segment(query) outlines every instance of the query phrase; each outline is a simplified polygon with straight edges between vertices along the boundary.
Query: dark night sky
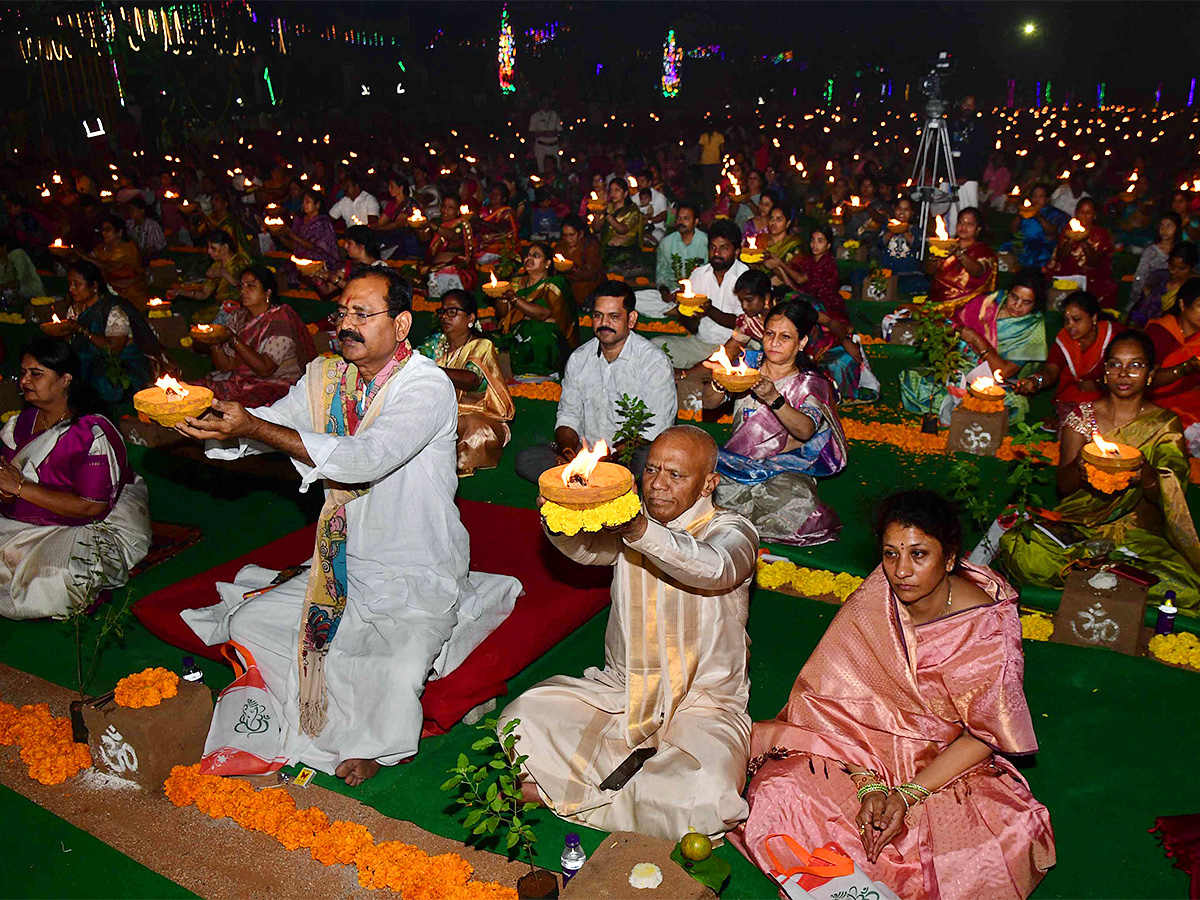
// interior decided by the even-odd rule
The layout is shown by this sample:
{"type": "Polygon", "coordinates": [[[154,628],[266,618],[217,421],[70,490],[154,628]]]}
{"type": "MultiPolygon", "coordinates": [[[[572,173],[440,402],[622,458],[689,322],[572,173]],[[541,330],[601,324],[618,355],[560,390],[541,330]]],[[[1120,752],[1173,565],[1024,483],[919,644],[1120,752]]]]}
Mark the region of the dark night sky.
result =
{"type": "MultiPolygon", "coordinates": [[[[587,55],[611,56],[613,62],[637,48],[659,48],[668,28],[673,27],[684,46],[719,42],[728,54],[773,53],[790,49],[815,72],[835,74],[837,68],[875,63],[890,66],[899,80],[919,77],[940,50],[951,50],[959,62],[948,92],[956,95],[972,89],[994,100],[1002,98],[1007,77],[1056,82],[1056,93],[1073,87],[1080,98],[1094,95],[1097,81],[1107,81],[1109,99],[1147,101],[1162,81],[1165,105],[1183,105],[1189,81],[1200,68],[1190,39],[1200,32],[1200,3],[878,2],[803,3],[762,1],[753,3],[596,2],[588,3],[511,2],[508,6],[515,31],[557,19],[572,29],[561,41],[587,55]],[[1038,23],[1038,36],[1029,39],[1019,30],[1026,20],[1038,23]]],[[[475,2],[348,2],[332,4],[270,3],[271,10],[302,8],[304,19],[322,15],[349,16],[382,29],[408,31],[414,44],[441,27],[447,40],[494,38],[502,4],[475,2]]]]}

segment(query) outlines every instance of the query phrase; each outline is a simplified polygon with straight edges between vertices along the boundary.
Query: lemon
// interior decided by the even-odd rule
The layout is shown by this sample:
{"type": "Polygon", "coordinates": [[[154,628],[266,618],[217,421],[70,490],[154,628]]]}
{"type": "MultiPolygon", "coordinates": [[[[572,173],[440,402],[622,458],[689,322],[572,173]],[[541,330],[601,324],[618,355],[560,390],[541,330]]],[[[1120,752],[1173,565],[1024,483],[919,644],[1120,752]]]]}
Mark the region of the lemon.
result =
{"type": "Polygon", "coordinates": [[[711,856],[713,848],[712,842],[708,836],[692,831],[683,837],[680,842],[680,854],[687,859],[698,862],[706,859],[711,856]]]}

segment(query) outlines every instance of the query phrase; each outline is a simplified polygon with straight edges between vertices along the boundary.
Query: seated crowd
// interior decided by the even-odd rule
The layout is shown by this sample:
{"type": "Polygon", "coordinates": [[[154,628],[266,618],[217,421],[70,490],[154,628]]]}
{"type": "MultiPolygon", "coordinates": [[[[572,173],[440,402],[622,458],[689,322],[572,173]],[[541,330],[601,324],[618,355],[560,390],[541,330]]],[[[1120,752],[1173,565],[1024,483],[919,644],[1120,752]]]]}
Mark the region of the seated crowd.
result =
{"type": "Polygon", "coordinates": [[[668,148],[650,160],[595,152],[579,172],[539,150],[536,175],[465,156],[442,172],[381,158],[379,175],[306,158],[303,180],[281,154],[267,184],[237,172],[231,195],[190,166],[144,190],[120,172],[121,201],[102,204],[82,172],[36,213],[10,194],[0,260],[0,289],[25,299],[40,295],[49,265],[65,274],[64,339],[38,337],[18,357],[23,407],[0,434],[0,616],[65,616],[126,581],[150,548],[149,498],[111,413],[161,374],[180,371],[149,318],[153,265],[181,243],[207,254],[201,276],[161,291],[219,336],[187,357],[215,398],[211,412],[176,427],[219,461],[267,450],[285,454],[308,486],[325,486],[312,565],[266,594],[261,570],[244,570],[220,603],[184,615],[206,644],[234,640],[253,651],[285,723],[279,755],[357,783],[417,753],[424,681],[455,667],[511,609],[521,586],[513,578],[470,571],[469,539],[454,503],[459,478],[505,466],[530,482],[602,441],[635,474],[643,507],[628,524],[548,540],[571,561],[614,569],[603,665],[538,683],[508,705],[524,760],[523,795],[573,822],[676,839],[690,829],[729,840],[768,870],[767,837],[786,832],[812,847],[836,841],[868,875],[905,897],[1027,897],[1056,859],[1050,817],[1010,759],[1038,749],[1024,690],[1016,584],[1059,588],[1085,543],[1121,545],[1189,617],[1200,614],[1200,544],[1185,496],[1200,444],[1200,294],[1191,191],[1158,210],[1146,194],[1111,232],[1100,222],[1124,202],[1073,176],[1053,191],[1036,169],[1015,173],[994,153],[981,206],[954,206],[946,254],[923,259],[913,203],[895,172],[845,153],[827,163],[828,181],[804,182],[767,147],[732,148],[712,129],[701,138],[695,170],[668,148]],[[1010,422],[1036,419],[1058,443],[1057,505],[1030,515],[1071,529],[1075,541],[1037,529],[1005,534],[993,569],[967,561],[958,510],[935,492],[905,489],[885,499],[876,527],[877,567],[835,616],[774,720],[750,721],[747,624],[751,584],[763,543],[804,547],[838,541],[850,520],[820,495],[857,466],[843,416],[884,396],[864,347],[868,285],[893,277],[898,316],[946,335],[953,371],[913,365],[899,375],[900,406],[947,423],[979,376],[1002,380],[1010,422]],[[1111,494],[1088,484],[1080,452],[1095,433],[1139,449],[1146,459],[1139,479],[1111,494]],[[559,386],[553,430],[510,452],[520,384],[559,386]],[[1145,240],[1125,304],[1113,258],[1135,230],[1145,240]],[[748,389],[729,390],[711,375],[717,357],[758,370],[748,389]],[[722,444],[703,428],[675,423],[694,386],[692,418],[732,418],[722,444]],[[650,750],[636,776],[615,792],[602,783],[638,749],[650,750]],[[325,304],[310,326],[289,299],[325,304]],[[638,400],[645,418],[631,434],[623,410],[638,400]],[[1008,240],[991,242],[987,224],[1005,223],[1008,240]],[[1010,184],[1025,186],[1025,205],[1008,203],[1010,184]],[[76,251],[46,256],[54,236],[76,251]]]}

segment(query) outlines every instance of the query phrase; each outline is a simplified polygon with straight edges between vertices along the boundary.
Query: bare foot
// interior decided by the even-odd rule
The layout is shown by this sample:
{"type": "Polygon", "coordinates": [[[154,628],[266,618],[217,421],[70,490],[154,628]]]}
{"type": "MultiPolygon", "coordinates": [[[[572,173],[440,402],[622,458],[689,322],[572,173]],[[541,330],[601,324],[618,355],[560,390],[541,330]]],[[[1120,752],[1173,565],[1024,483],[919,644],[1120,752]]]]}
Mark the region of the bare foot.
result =
{"type": "Polygon", "coordinates": [[[529,803],[534,803],[540,806],[546,805],[539,793],[536,784],[531,781],[523,781],[520,785],[521,795],[524,802],[529,803]]]}
{"type": "Polygon", "coordinates": [[[347,786],[357,787],[378,773],[381,765],[375,760],[361,759],[347,759],[340,764],[335,771],[336,777],[342,778],[347,786]]]}

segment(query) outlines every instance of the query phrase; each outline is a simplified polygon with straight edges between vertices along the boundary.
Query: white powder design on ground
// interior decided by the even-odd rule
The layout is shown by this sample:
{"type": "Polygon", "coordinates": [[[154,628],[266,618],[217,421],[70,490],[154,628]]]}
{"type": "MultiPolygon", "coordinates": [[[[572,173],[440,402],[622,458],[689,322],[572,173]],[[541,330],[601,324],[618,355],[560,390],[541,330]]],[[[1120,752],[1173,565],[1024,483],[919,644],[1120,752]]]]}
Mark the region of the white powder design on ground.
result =
{"type": "Polygon", "coordinates": [[[103,773],[92,767],[82,772],[77,778],[77,782],[85,787],[100,790],[141,790],[140,786],[137,782],[107,773],[103,773]]]}

